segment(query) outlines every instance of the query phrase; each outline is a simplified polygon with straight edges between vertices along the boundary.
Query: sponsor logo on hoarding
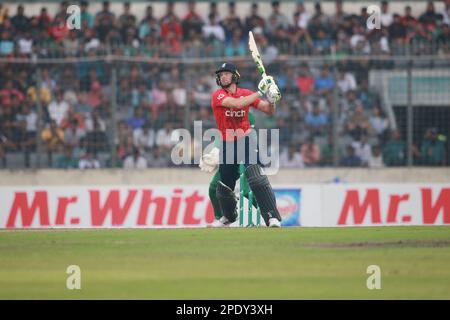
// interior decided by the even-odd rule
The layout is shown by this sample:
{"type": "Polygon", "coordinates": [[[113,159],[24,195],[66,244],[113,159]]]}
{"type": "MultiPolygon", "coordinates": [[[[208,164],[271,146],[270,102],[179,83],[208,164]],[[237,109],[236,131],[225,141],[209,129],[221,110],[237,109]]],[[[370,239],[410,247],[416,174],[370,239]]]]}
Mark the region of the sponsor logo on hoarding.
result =
{"type": "MultiPolygon", "coordinates": [[[[400,217],[399,212],[403,204],[411,200],[412,197],[410,193],[392,194],[382,197],[380,195],[380,188],[370,188],[364,191],[356,189],[349,189],[345,191],[345,195],[337,224],[342,225],[351,224],[348,219],[352,217],[354,225],[363,224],[368,217],[370,224],[389,224],[402,223],[407,224],[411,222],[413,213],[404,213],[400,217]],[[387,210],[383,213],[382,208],[382,203],[387,203],[387,210]]],[[[433,193],[431,188],[420,188],[420,202],[422,205],[422,220],[423,224],[435,224],[438,217],[443,214],[443,224],[450,224],[450,188],[443,188],[436,194],[433,193]]]]}

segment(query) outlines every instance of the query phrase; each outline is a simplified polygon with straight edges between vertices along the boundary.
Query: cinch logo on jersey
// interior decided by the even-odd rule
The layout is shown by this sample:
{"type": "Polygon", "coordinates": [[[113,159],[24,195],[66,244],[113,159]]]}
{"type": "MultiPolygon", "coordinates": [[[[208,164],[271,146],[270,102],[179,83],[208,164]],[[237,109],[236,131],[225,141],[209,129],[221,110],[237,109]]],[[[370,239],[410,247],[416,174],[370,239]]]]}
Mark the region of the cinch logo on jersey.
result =
{"type": "Polygon", "coordinates": [[[225,113],[226,116],[229,117],[244,117],[246,113],[246,111],[244,110],[232,111],[234,110],[226,110],[225,113]]]}

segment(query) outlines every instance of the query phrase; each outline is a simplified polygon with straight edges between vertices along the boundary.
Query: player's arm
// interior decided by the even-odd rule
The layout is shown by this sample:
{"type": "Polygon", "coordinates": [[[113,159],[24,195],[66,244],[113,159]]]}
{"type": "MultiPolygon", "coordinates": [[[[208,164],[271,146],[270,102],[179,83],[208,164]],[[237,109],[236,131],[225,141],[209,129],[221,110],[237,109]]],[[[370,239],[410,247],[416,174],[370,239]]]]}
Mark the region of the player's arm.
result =
{"type": "Polygon", "coordinates": [[[257,109],[266,114],[270,116],[274,114],[276,110],[276,106],[275,102],[271,103],[271,102],[263,100],[260,100],[258,104],[257,105],[257,109]]]}
{"type": "Polygon", "coordinates": [[[252,104],[260,97],[260,93],[256,92],[252,94],[247,96],[238,98],[228,97],[224,98],[222,102],[221,101],[221,106],[231,108],[239,108],[237,109],[243,108],[252,104]]]}
{"type": "Polygon", "coordinates": [[[274,79],[270,76],[266,76],[262,78],[258,85],[258,92],[253,93],[247,96],[242,97],[238,98],[228,97],[224,98],[220,105],[224,107],[233,108],[243,108],[247,106],[252,105],[259,97],[264,96],[269,89],[270,85],[274,84],[274,79]]]}

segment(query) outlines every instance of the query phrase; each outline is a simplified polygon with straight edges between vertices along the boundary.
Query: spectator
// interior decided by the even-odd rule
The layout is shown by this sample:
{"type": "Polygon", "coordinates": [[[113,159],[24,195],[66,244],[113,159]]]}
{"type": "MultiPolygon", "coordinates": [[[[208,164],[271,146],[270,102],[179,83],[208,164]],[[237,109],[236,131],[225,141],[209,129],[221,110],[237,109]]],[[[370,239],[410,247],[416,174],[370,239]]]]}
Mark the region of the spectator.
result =
{"type": "Polygon", "coordinates": [[[347,154],[341,160],[340,165],[346,167],[357,167],[361,166],[361,160],[355,153],[355,152],[354,148],[350,145],[348,145],[347,148],[347,154]]]}
{"type": "Polygon", "coordinates": [[[100,39],[96,36],[94,29],[89,29],[85,31],[84,36],[84,51],[87,53],[94,51],[100,47],[101,43],[100,39]]]}
{"type": "Polygon", "coordinates": [[[379,106],[374,106],[372,109],[371,115],[369,118],[369,122],[371,127],[371,131],[376,135],[383,138],[385,133],[388,128],[388,120],[381,114],[381,110],[379,106]]]}
{"type": "Polygon", "coordinates": [[[241,40],[241,36],[242,34],[240,29],[235,29],[233,33],[233,35],[231,43],[226,46],[225,51],[225,56],[230,57],[240,56],[242,57],[246,55],[247,54],[247,50],[246,46],[241,40]]]}
{"type": "Polygon", "coordinates": [[[264,30],[265,26],[265,22],[263,18],[258,14],[258,4],[259,3],[255,2],[251,4],[251,10],[250,15],[245,18],[245,22],[246,32],[247,33],[257,27],[263,28],[264,30]]]}
{"type": "Polygon", "coordinates": [[[449,54],[450,52],[450,23],[443,26],[442,31],[438,37],[436,39],[440,49],[443,54],[449,54]]]}
{"type": "Polygon", "coordinates": [[[142,157],[138,148],[134,148],[133,150],[133,154],[128,155],[125,159],[123,163],[123,168],[126,169],[143,169],[147,168],[147,161],[143,156],[142,157]]]}
{"type": "Polygon", "coordinates": [[[445,146],[443,141],[439,140],[437,128],[430,128],[426,130],[421,146],[419,153],[416,148],[415,150],[417,155],[421,164],[433,166],[440,166],[445,165],[445,146]]]}
{"type": "Polygon", "coordinates": [[[146,152],[150,151],[153,148],[155,144],[155,132],[151,127],[149,123],[146,123],[142,128],[138,128],[133,131],[133,135],[134,145],[137,148],[146,152]]]}
{"type": "MultiPolygon", "coordinates": [[[[370,44],[370,50],[372,54],[377,55],[386,55],[390,53],[390,50],[388,40],[386,36],[387,32],[383,30],[375,29],[370,32],[368,36],[368,40],[370,44]]],[[[379,62],[377,63],[381,63],[383,62],[379,62]]]]}
{"type": "Polygon", "coordinates": [[[14,140],[14,135],[11,129],[12,129],[12,122],[0,117],[0,159],[2,160],[3,166],[3,167],[7,168],[7,162],[6,153],[9,151],[15,150],[16,146],[14,140]]]}
{"type": "Polygon", "coordinates": [[[435,24],[438,19],[439,18],[437,13],[435,11],[434,5],[433,1],[428,1],[425,13],[422,14],[419,18],[419,22],[427,26],[431,26],[435,25],[435,24]]]}
{"type": "Polygon", "coordinates": [[[406,26],[413,24],[413,25],[417,23],[417,19],[413,16],[411,6],[407,5],[409,6],[405,6],[404,16],[400,19],[402,23],[406,26]]]}
{"type": "Polygon", "coordinates": [[[21,4],[17,6],[17,14],[11,18],[11,22],[14,27],[15,31],[22,33],[28,30],[29,30],[30,21],[28,17],[25,16],[24,11],[25,11],[24,6],[21,4]]]}
{"type": "Polygon", "coordinates": [[[195,1],[191,0],[188,3],[188,12],[184,18],[182,22],[182,24],[184,39],[188,39],[188,36],[193,32],[196,34],[201,34],[202,31],[203,21],[199,14],[197,13],[195,9],[196,5],[195,1]]]}
{"type": "Polygon", "coordinates": [[[450,27],[450,0],[445,0],[444,3],[444,7],[442,11],[439,13],[442,15],[443,19],[443,23],[448,26],[450,27]]]}
{"type": "Polygon", "coordinates": [[[154,16],[154,11],[152,6],[150,5],[149,4],[146,8],[146,10],[144,18],[142,19],[140,24],[142,25],[148,23],[150,21],[156,21],[157,23],[157,19],[154,16]]]}
{"type": "Polygon", "coordinates": [[[7,168],[6,153],[5,147],[8,140],[6,136],[5,137],[1,131],[0,132],[0,159],[2,163],[3,168],[7,168]]]}
{"type": "Polygon", "coordinates": [[[300,68],[300,72],[299,76],[297,80],[297,84],[301,94],[304,95],[308,95],[312,93],[314,89],[315,80],[314,79],[310,72],[309,68],[307,64],[303,64],[300,68]]]}
{"type": "Polygon", "coordinates": [[[27,130],[27,121],[25,120],[18,121],[18,125],[17,129],[15,133],[15,144],[19,150],[23,152],[25,161],[25,167],[28,168],[30,167],[30,153],[36,151],[36,132],[31,132],[27,130]]]}
{"type": "Polygon", "coordinates": [[[64,149],[64,153],[58,157],[57,162],[57,168],[62,169],[73,169],[78,168],[78,161],[74,155],[73,156],[73,151],[72,147],[68,146],[67,145],[64,149]]]}
{"type": "Polygon", "coordinates": [[[80,4],[80,20],[82,27],[93,28],[94,26],[94,18],[92,14],[88,12],[88,5],[89,5],[87,1],[81,1],[80,4]]]}
{"type": "Polygon", "coordinates": [[[349,24],[350,16],[344,12],[343,7],[343,1],[341,0],[336,0],[335,3],[335,12],[334,16],[331,17],[331,23],[334,29],[337,30],[340,28],[348,28],[349,24]]]}
{"type": "Polygon", "coordinates": [[[88,151],[79,161],[78,165],[79,169],[96,169],[100,168],[100,163],[96,158],[94,153],[88,151]]]}
{"type": "Polygon", "coordinates": [[[315,80],[314,88],[317,95],[325,95],[331,93],[335,83],[333,77],[329,73],[328,66],[323,66],[325,67],[322,67],[319,75],[315,80]]]}
{"type": "Polygon", "coordinates": [[[320,2],[316,2],[314,6],[315,10],[315,14],[313,15],[312,19],[316,19],[321,26],[325,28],[329,28],[329,22],[330,24],[329,18],[322,10],[322,8],[320,2]]]}
{"type": "Polygon", "coordinates": [[[276,45],[281,46],[285,45],[287,40],[289,39],[287,32],[289,25],[287,17],[282,13],[280,11],[280,1],[272,1],[272,12],[269,16],[265,27],[266,33],[270,41],[276,45]]]}
{"type": "Polygon", "coordinates": [[[64,38],[66,38],[69,33],[69,31],[65,18],[61,17],[55,17],[55,18],[51,23],[48,33],[55,41],[56,43],[60,43],[64,38]]]}
{"type": "Polygon", "coordinates": [[[386,1],[382,1],[381,4],[381,14],[380,19],[382,28],[383,27],[388,27],[392,24],[393,20],[393,16],[392,13],[389,12],[388,2],[386,1]]]}
{"type": "Polygon", "coordinates": [[[356,156],[360,159],[362,167],[363,166],[368,166],[369,164],[370,159],[372,158],[371,147],[368,142],[368,136],[366,135],[362,135],[360,139],[361,140],[353,141],[351,144],[352,147],[356,156]]]}
{"type": "Polygon", "coordinates": [[[296,10],[293,16],[298,15],[298,21],[297,26],[302,29],[307,29],[310,18],[310,14],[306,11],[304,4],[304,0],[298,0],[297,3],[296,10]]]}
{"type": "Polygon", "coordinates": [[[106,125],[104,121],[101,117],[99,110],[96,110],[96,109],[92,111],[89,117],[86,121],[86,125],[85,123],[87,133],[88,132],[93,131],[95,126],[100,130],[102,131],[106,131],[106,125]]]}
{"type": "Polygon", "coordinates": [[[349,99],[357,99],[363,104],[364,110],[369,110],[371,109],[373,105],[375,105],[379,106],[380,104],[379,97],[377,93],[370,89],[369,88],[367,79],[362,79],[359,85],[359,88],[355,91],[349,91],[350,94],[354,96],[349,99]]]}
{"type": "Polygon", "coordinates": [[[30,108],[28,104],[24,104],[23,106],[20,114],[17,114],[17,121],[25,121],[26,125],[26,130],[30,135],[35,134],[36,134],[37,130],[37,122],[38,118],[36,112],[30,108]]]}
{"type": "Polygon", "coordinates": [[[128,119],[128,125],[134,130],[143,127],[146,121],[146,118],[142,109],[143,108],[138,107],[134,109],[134,115],[128,119]]]}
{"type": "Polygon", "coordinates": [[[28,30],[23,32],[23,36],[19,38],[18,42],[19,52],[24,55],[29,56],[31,55],[33,47],[33,40],[31,36],[31,32],[28,30]]]}
{"type": "Polygon", "coordinates": [[[353,27],[353,34],[351,37],[350,41],[352,49],[354,54],[370,54],[370,45],[367,39],[364,27],[363,27],[359,25],[353,27]]]}
{"type": "Polygon", "coordinates": [[[400,166],[405,164],[406,156],[406,146],[405,142],[401,138],[399,130],[393,130],[391,133],[391,138],[386,144],[383,150],[383,158],[387,166],[400,166]]]}
{"type": "Polygon", "coordinates": [[[391,41],[394,45],[403,45],[406,37],[406,26],[403,22],[402,24],[401,18],[398,14],[394,14],[393,17],[393,23],[388,27],[388,31],[389,37],[391,41]]]}
{"type": "Polygon", "coordinates": [[[369,167],[372,168],[383,168],[384,166],[383,158],[380,146],[378,145],[374,145],[372,148],[372,150],[368,164],[369,167]]]}
{"type": "Polygon", "coordinates": [[[350,117],[346,125],[346,130],[355,140],[359,140],[360,136],[369,134],[370,125],[368,117],[365,115],[363,106],[361,102],[357,102],[356,107],[354,113],[350,117]]]}
{"type": "Polygon", "coordinates": [[[2,105],[11,105],[12,101],[13,98],[17,98],[20,104],[21,103],[22,103],[25,97],[24,97],[23,93],[13,86],[13,81],[9,80],[5,82],[4,89],[0,90],[0,95],[1,99],[0,100],[2,105]]]}
{"type": "Polygon", "coordinates": [[[164,123],[164,127],[158,130],[156,136],[156,145],[160,148],[162,152],[169,152],[173,145],[175,144],[171,139],[173,128],[173,127],[172,123],[168,122],[164,123]]]}
{"type": "Polygon", "coordinates": [[[94,110],[92,113],[92,117],[86,121],[86,126],[87,132],[86,139],[87,147],[87,151],[94,154],[107,150],[107,144],[106,127],[104,121],[101,119],[98,111],[94,110]]]}
{"type": "Polygon", "coordinates": [[[168,22],[169,20],[178,22],[180,21],[179,17],[175,14],[175,9],[174,11],[175,5],[175,3],[171,1],[167,2],[166,10],[166,14],[160,19],[160,23],[163,24],[168,22]]]}
{"type": "Polygon", "coordinates": [[[224,41],[225,39],[225,32],[222,26],[218,23],[215,15],[210,13],[209,18],[209,22],[202,27],[203,38],[213,40],[224,41]]]}
{"type": "Polygon", "coordinates": [[[318,104],[318,101],[314,101],[313,107],[312,111],[308,112],[305,118],[305,123],[308,130],[312,135],[325,135],[327,131],[328,122],[328,118],[326,114],[320,110],[320,108],[318,104]]]}
{"type": "Polygon", "coordinates": [[[207,22],[208,18],[208,17],[210,14],[214,14],[216,16],[217,20],[218,21],[222,21],[222,16],[221,18],[220,13],[218,9],[218,3],[216,2],[210,1],[209,6],[209,11],[207,16],[205,17],[204,18],[205,22],[207,22]]]}
{"type": "Polygon", "coordinates": [[[320,162],[321,158],[321,153],[320,148],[314,141],[314,137],[310,137],[312,138],[309,138],[308,142],[303,144],[301,147],[301,154],[304,164],[308,167],[314,166],[318,164],[320,162]]]}
{"type": "Polygon", "coordinates": [[[161,30],[157,20],[153,15],[153,7],[151,6],[147,6],[146,15],[142,21],[139,27],[139,37],[142,41],[146,36],[150,35],[155,36],[156,39],[160,36],[161,30]]]}
{"type": "Polygon", "coordinates": [[[77,96],[78,99],[76,104],[74,106],[73,110],[76,114],[80,114],[81,115],[85,118],[89,117],[90,114],[92,110],[92,108],[88,103],[88,97],[86,93],[80,92],[79,92],[77,96]]]}
{"type": "Polygon", "coordinates": [[[228,14],[220,23],[222,26],[225,32],[225,37],[228,43],[231,39],[233,34],[233,30],[238,29],[242,29],[242,23],[239,17],[236,13],[236,5],[234,1],[232,1],[228,3],[228,14]]]}
{"type": "Polygon", "coordinates": [[[85,137],[86,133],[84,129],[79,126],[79,122],[77,118],[72,118],[69,125],[65,130],[64,135],[64,144],[65,146],[69,146],[73,148],[79,145],[81,139],[85,137]]]}
{"type": "Polygon", "coordinates": [[[68,2],[69,1],[64,1],[60,2],[60,7],[58,12],[56,13],[55,18],[56,19],[60,19],[66,21],[68,17],[67,9],[69,5],[68,2]]]}
{"type": "Polygon", "coordinates": [[[64,50],[67,56],[75,56],[78,54],[78,50],[80,46],[80,42],[78,38],[77,39],[77,35],[76,31],[71,30],[68,34],[68,37],[62,40],[63,46],[64,46],[64,50]]]}
{"type": "Polygon", "coordinates": [[[349,72],[345,72],[344,70],[339,70],[338,74],[337,85],[341,92],[344,94],[350,90],[355,90],[357,89],[356,82],[355,78],[353,74],[349,72]]]}
{"type": "Polygon", "coordinates": [[[320,15],[314,15],[310,22],[308,27],[308,31],[313,41],[314,49],[315,53],[320,54],[325,54],[329,53],[332,44],[332,40],[326,25],[323,24],[320,20],[320,15]]]}
{"type": "Polygon", "coordinates": [[[102,6],[102,10],[97,13],[95,17],[95,22],[94,22],[96,34],[98,36],[99,40],[103,42],[105,39],[110,30],[114,28],[116,20],[115,14],[114,13],[110,11],[110,5],[109,1],[103,1],[102,6]]]}
{"type": "Polygon", "coordinates": [[[136,16],[131,13],[131,7],[130,2],[125,2],[123,5],[123,12],[119,17],[119,24],[122,36],[123,35],[125,35],[126,31],[131,28],[135,28],[136,26],[136,16]]]}
{"type": "Polygon", "coordinates": [[[302,156],[300,152],[296,150],[296,146],[294,145],[290,145],[289,148],[285,149],[284,150],[280,155],[280,167],[285,168],[303,168],[304,166],[302,156]]]}
{"type": "Polygon", "coordinates": [[[161,150],[159,147],[155,147],[153,150],[152,154],[149,156],[149,160],[148,162],[150,167],[158,167],[158,168],[162,167],[166,167],[168,164],[168,162],[166,158],[161,154],[161,150]]]}
{"type": "Polygon", "coordinates": [[[21,136],[18,139],[18,145],[24,154],[25,162],[25,166],[28,168],[30,165],[30,153],[36,151],[36,146],[37,138],[36,140],[37,128],[37,114],[33,111],[30,108],[26,103],[22,108],[21,113],[16,116],[17,121],[19,124],[19,131],[18,136],[21,136]]]}
{"type": "MultiPolygon", "coordinates": [[[[174,13],[169,10],[169,12],[161,21],[161,36],[163,39],[169,36],[170,36],[179,41],[182,39],[183,35],[183,31],[182,26],[177,17],[174,13]]],[[[167,7],[170,7],[171,2],[169,2],[167,7]]]]}
{"type": "Polygon", "coordinates": [[[52,167],[52,156],[54,152],[58,152],[62,150],[63,145],[64,141],[64,133],[62,129],[58,127],[55,120],[51,120],[50,124],[43,130],[41,134],[41,138],[43,142],[44,149],[47,154],[47,160],[48,166],[52,167]]]}
{"type": "Polygon", "coordinates": [[[57,126],[61,126],[63,122],[67,117],[68,116],[69,106],[67,102],[63,100],[62,95],[62,91],[58,89],[55,93],[55,100],[52,101],[48,106],[48,111],[49,115],[52,120],[55,120],[57,126]]]}
{"type": "Polygon", "coordinates": [[[276,23],[273,27],[278,28],[287,29],[288,25],[288,20],[286,16],[280,11],[280,2],[278,1],[273,1],[272,4],[272,13],[269,15],[268,19],[269,23],[271,21],[276,23]]]}
{"type": "Polygon", "coordinates": [[[293,24],[289,25],[288,32],[288,37],[290,41],[291,54],[304,53],[306,48],[311,49],[313,48],[313,43],[308,31],[306,27],[301,27],[300,16],[300,12],[295,12],[293,16],[293,24]],[[294,48],[298,47],[298,49],[294,48]]]}
{"type": "Polygon", "coordinates": [[[0,54],[3,56],[8,56],[14,53],[14,43],[13,38],[11,34],[8,30],[4,30],[1,32],[0,47],[0,54]]]}

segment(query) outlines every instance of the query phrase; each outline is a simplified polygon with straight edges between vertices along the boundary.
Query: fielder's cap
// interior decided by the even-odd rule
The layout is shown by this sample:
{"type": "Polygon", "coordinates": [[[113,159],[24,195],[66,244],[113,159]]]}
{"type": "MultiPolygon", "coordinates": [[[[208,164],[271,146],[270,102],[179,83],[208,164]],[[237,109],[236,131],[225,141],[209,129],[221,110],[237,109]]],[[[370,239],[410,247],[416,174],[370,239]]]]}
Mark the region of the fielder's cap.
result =
{"type": "Polygon", "coordinates": [[[225,62],[214,72],[217,74],[224,71],[228,71],[233,73],[239,75],[239,73],[236,66],[234,64],[225,62]]]}

